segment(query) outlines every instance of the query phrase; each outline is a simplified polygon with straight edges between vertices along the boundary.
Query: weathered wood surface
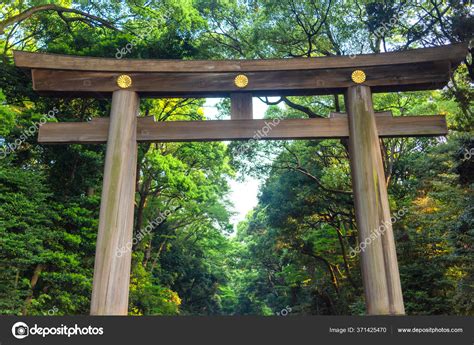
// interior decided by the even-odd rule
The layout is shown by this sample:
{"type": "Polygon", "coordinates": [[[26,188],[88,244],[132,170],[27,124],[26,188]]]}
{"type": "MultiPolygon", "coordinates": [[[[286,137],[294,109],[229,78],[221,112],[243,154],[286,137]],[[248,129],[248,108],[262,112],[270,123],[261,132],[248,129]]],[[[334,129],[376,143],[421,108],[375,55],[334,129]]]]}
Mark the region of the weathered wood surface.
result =
{"type": "Polygon", "coordinates": [[[231,93],[230,97],[231,101],[231,120],[253,119],[253,110],[252,93],[231,93]]]}
{"type": "Polygon", "coordinates": [[[120,251],[120,249],[125,248],[132,240],[137,156],[136,123],[138,113],[139,99],[136,93],[128,91],[118,91],[113,94],[111,114],[111,123],[108,130],[108,139],[105,163],[103,186],[101,201],[99,227],[97,241],[90,315],[127,315],[128,311],[129,287],[131,263],[131,250],[120,251]]]}
{"type": "Polygon", "coordinates": [[[362,273],[367,311],[371,315],[399,315],[404,314],[404,306],[399,275],[393,232],[390,220],[390,212],[378,133],[378,124],[373,109],[370,88],[363,86],[355,86],[348,89],[347,94],[347,101],[350,129],[349,143],[355,207],[359,238],[359,243],[367,243],[361,254],[362,273]],[[370,242],[365,241],[370,238],[370,242]]]}
{"type": "Polygon", "coordinates": [[[354,57],[340,56],[305,58],[250,60],[147,60],[84,57],[19,51],[14,51],[14,59],[17,67],[36,69],[49,69],[82,71],[143,72],[177,72],[181,73],[192,72],[206,73],[211,72],[246,72],[286,70],[305,70],[343,68],[358,68],[383,65],[388,66],[400,64],[412,64],[435,61],[449,61],[455,66],[467,56],[467,42],[439,47],[418,49],[378,54],[361,54],[354,57]]]}
{"type": "MultiPolygon", "coordinates": [[[[137,137],[138,142],[153,141],[169,142],[176,141],[207,141],[230,140],[245,140],[254,138],[259,131],[261,139],[306,139],[329,138],[347,138],[349,134],[349,126],[346,114],[328,118],[300,119],[285,119],[274,122],[270,120],[244,120],[178,121],[154,122],[153,118],[138,118],[137,137]]],[[[40,127],[38,139],[39,143],[106,143],[109,123],[109,118],[99,118],[88,122],[72,122],[46,123],[40,127]]],[[[447,130],[445,117],[440,115],[395,117],[383,115],[375,116],[380,137],[427,136],[439,136],[447,134],[447,130]]]]}
{"type": "MultiPolygon", "coordinates": [[[[335,69],[253,72],[246,73],[250,83],[244,88],[239,88],[233,83],[237,74],[228,72],[218,73],[214,72],[204,73],[174,73],[168,72],[128,73],[134,83],[126,90],[138,92],[141,97],[229,97],[231,93],[244,92],[250,92],[256,95],[318,95],[338,93],[343,93],[347,87],[355,85],[351,78],[354,68],[341,68],[335,69]]],[[[439,88],[445,85],[449,79],[450,71],[450,65],[448,61],[437,61],[415,64],[408,64],[388,66],[372,66],[364,68],[367,78],[363,85],[371,86],[374,92],[384,92],[431,89],[439,88]]],[[[78,96],[97,93],[106,96],[119,89],[116,80],[122,73],[114,72],[67,71],[60,70],[32,69],[33,89],[39,92],[54,95],[74,95],[78,96]]]]}

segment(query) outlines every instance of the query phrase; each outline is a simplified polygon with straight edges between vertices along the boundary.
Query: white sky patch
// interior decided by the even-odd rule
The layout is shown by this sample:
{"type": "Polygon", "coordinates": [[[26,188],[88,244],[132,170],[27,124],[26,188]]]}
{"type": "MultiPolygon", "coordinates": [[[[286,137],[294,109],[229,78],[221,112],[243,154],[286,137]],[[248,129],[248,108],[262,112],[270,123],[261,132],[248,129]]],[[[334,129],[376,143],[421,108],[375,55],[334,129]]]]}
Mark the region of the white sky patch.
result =
{"type": "Polygon", "coordinates": [[[231,190],[230,195],[230,199],[234,205],[234,210],[236,213],[231,219],[231,223],[233,224],[235,229],[237,224],[241,221],[244,220],[248,212],[252,210],[258,203],[258,194],[260,181],[256,179],[252,178],[248,178],[242,182],[234,180],[230,180],[229,183],[231,190]]]}

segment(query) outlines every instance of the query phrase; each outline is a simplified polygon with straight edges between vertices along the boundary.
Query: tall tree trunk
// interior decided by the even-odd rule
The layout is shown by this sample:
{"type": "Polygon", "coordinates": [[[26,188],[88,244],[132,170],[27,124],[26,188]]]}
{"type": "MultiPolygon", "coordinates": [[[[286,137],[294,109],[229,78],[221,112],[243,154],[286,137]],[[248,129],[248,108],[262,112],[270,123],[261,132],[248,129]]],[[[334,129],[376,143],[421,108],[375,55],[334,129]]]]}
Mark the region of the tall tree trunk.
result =
{"type": "Polygon", "coordinates": [[[44,268],[42,264],[38,264],[35,269],[32,277],[30,283],[30,291],[25,301],[25,303],[22,314],[24,316],[26,316],[28,312],[28,308],[30,305],[33,298],[34,292],[35,287],[39,279],[41,273],[43,269],[44,268]]]}
{"type": "Polygon", "coordinates": [[[151,176],[143,181],[143,183],[140,189],[139,196],[139,201],[136,210],[136,216],[135,229],[134,233],[138,233],[141,230],[143,222],[143,214],[146,204],[147,201],[152,180],[151,176]]]}
{"type": "Polygon", "coordinates": [[[347,276],[348,279],[351,285],[356,289],[359,289],[353,280],[350,270],[349,266],[346,252],[342,233],[338,227],[336,227],[335,226],[338,237],[339,243],[341,248],[341,252],[343,259],[344,266],[347,276]]]}

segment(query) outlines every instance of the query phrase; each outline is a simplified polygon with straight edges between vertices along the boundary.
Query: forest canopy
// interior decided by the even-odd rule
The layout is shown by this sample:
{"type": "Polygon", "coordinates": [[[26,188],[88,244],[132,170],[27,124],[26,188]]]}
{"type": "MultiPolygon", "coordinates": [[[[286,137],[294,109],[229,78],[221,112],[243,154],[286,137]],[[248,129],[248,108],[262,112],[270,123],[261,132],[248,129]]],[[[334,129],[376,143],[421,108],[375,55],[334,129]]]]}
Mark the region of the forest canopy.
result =
{"type": "MultiPolygon", "coordinates": [[[[14,66],[13,50],[123,59],[238,59],[301,58],[392,52],[471,41],[474,30],[471,0],[174,0],[78,1],[4,0],[0,8],[0,315],[89,315],[105,151],[105,145],[40,145],[37,141],[37,122],[79,122],[109,116],[111,104],[108,98],[42,97],[32,90],[30,74],[14,66]]],[[[358,245],[347,141],[334,139],[294,141],[139,143],[133,235],[140,240],[133,242],[129,315],[365,315],[360,259],[352,250],[358,245]],[[238,225],[232,222],[235,211],[231,198],[232,180],[259,179],[258,203],[238,225]]],[[[393,224],[406,311],[407,315],[474,315],[474,208],[473,67],[471,54],[452,73],[449,83],[441,90],[374,94],[375,111],[390,111],[396,116],[445,114],[450,133],[444,138],[393,138],[380,140],[391,211],[402,215],[393,224]]],[[[254,99],[265,104],[265,119],[290,119],[328,117],[330,113],[347,111],[343,94],[254,99]]],[[[156,121],[206,120],[206,100],[190,98],[141,99],[140,116],[153,116],[156,121]]],[[[230,100],[221,99],[217,106],[219,120],[230,118],[230,100]]]]}

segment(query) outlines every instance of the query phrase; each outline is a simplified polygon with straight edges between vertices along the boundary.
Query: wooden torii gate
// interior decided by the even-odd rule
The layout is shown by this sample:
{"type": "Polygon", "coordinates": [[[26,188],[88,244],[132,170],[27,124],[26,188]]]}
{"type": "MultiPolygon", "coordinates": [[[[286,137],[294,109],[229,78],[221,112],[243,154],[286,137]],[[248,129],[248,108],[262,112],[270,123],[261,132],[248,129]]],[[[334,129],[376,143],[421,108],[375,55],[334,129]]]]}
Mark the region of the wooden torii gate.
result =
{"type": "Polygon", "coordinates": [[[90,313],[94,315],[126,315],[128,311],[129,282],[131,265],[131,252],[118,257],[115,250],[132,241],[137,154],[137,142],[207,141],[216,140],[250,140],[266,121],[252,119],[252,96],[312,95],[345,94],[347,114],[335,114],[328,118],[294,119],[281,120],[263,139],[292,139],[349,138],[350,156],[357,223],[361,242],[370,237],[376,229],[385,223],[385,232],[373,240],[360,255],[367,312],[373,315],[404,315],[404,307],[380,146],[379,137],[438,136],[448,134],[444,116],[416,116],[392,117],[390,113],[375,113],[372,104],[372,92],[391,92],[442,88],[448,81],[452,72],[467,54],[467,44],[458,44],[448,46],[378,54],[361,55],[351,58],[346,56],[297,59],[208,61],[150,60],[122,60],[58,55],[14,51],[15,66],[32,70],[33,89],[45,95],[85,97],[112,96],[111,118],[99,118],[86,123],[47,123],[40,128],[39,143],[107,143],[90,313]],[[231,121],[191,121],[155,122],[153,118],[138,117],[140,97],[231,97],[231,121]]]}

